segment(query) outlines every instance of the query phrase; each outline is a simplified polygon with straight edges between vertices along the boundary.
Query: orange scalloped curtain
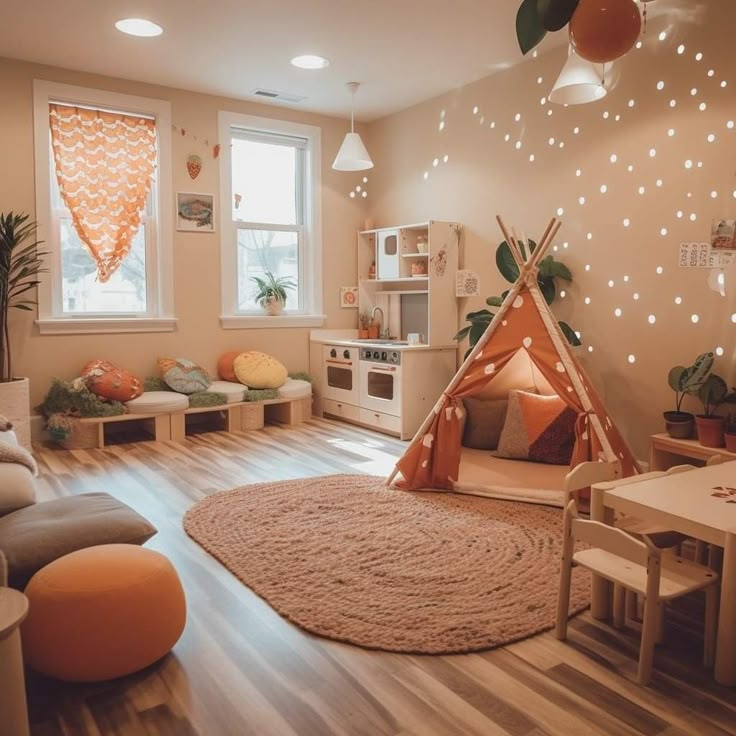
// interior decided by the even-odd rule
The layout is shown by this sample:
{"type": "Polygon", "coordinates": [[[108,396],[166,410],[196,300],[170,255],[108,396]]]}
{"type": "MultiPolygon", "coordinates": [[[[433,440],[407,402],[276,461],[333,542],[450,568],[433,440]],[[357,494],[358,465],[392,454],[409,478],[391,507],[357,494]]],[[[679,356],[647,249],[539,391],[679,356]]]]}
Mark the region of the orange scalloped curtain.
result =
{"type": "Polygon", "coordinates": [[[499,327],[466,370],[462,380],[454,391],[442,395],[433,410],[432,423],[421,438],[411,446],[397,464],[403,478],[397,485],[406,490],[429,488],[452,490],[458,478],[461,454],[461,399],[476,394],[497,376],[518,351],[524,349],[559,396],[578,414],[571,468],[584,461],[600,460],[603,452],[600,440],[591,424],[591,416],[596,415],[616,457],[621,463],[623,477],[636,474],[635,462],[626,444],[613,423],[580,365],[560,338],[559,349],[565,350],[590,403],[591,411],[586,411],[573,387],[569,376],[542,316],[533,296],[527,286],[523,284],[499,327]]]}
{"type": "Polygon", "coordinates": [[[50,104],[50,128],[56,175],[62,200],[68,209],[76,232],[96,263],[99,282],[107,282],[119,267],[129,251],[140,224],[156,165],[157,140],[155,120],[138,116],[56,104],[50,104]]]}

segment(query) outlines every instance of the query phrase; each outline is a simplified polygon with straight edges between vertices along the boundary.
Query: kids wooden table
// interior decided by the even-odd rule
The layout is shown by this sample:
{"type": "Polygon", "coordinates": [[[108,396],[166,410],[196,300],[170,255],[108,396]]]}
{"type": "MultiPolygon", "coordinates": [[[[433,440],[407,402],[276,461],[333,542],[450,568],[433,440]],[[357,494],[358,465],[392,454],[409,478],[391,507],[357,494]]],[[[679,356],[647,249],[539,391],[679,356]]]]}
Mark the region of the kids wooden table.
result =
{"type": "Polygon", "coordinates": [[[19,627],[28,613],[28,600],[21,592],[0,586],[0,732],[5,736],[28,736],[29,729],[26,705],[24,673],[21,651],[19,627]]]}
{"type": "MultiPolygon", "coordinates": [[[[628,485],[610,486],[603,484],[593,487],[591,514],[593,519],[611,524],[613,512],[620,512],[723,548],[724,552],[715,672],[715,680],[722,685],[736,686],[736,460],[677,474],[645,480],[628,485]]],[[[597,618],[606,618],[610,610],[607,587],[596,580],[592,588],[592,615],[597,618]]]]}

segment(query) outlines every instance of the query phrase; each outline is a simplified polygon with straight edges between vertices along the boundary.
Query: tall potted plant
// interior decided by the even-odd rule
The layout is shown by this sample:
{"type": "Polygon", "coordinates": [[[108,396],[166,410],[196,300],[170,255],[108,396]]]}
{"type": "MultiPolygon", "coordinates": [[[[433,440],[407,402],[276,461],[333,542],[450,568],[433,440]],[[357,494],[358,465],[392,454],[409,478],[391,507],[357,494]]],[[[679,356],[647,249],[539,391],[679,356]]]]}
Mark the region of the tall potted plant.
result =
{"type": "Polygon", "coordinates": [[[700,444],[706,447],[723,447],[726,418],[716,413],[720,406],[727,403],[736,404],[736,388],[730,392],[726,383],[719,375],[711,374],[702,385],[698,393],[699,398],[703,405],[704,412],[695,418],[700,444]]]}
{"type": "Polygon", "coordinates": [[[39,283],[39,274],[44,272],[43,257],[47,254],[38,250],[41,241],[36,239],[37,223],[29,219],[29,214],[0,213],[0,411],[13,423],[21,443],[30,449],[30,402],[28,378],[15,377],[13,365],[9,323],[10,309],[32,311],[36,301],[32,298],[32,293],[39,283]]]}
{"type": "Polygon", "coordinates": [[[676,366],[671,369],[668,375],[668,382],[670,387],[675,393],[676,402],[674,411],[667,411],[663,413],[668,434],[673,438],[687,439],[692,436],[695,424],[695,416],[691,413],[682,411],[683,399],[688,395],[697,395],[701,387],[709,376],[714,361],[713,352],[700,354],[691,366],[676,366]]]}
{"type": "Polygon", "coordinates": [[[294,281],[287,277],[275,277],[271,271],[266,271],[263,278],[254,276],[252,278],[259,289],[254,299],[268,315],[275,316],[280,315],[284,308],[287,298],[287,292],[295,288],[294,281]]]}

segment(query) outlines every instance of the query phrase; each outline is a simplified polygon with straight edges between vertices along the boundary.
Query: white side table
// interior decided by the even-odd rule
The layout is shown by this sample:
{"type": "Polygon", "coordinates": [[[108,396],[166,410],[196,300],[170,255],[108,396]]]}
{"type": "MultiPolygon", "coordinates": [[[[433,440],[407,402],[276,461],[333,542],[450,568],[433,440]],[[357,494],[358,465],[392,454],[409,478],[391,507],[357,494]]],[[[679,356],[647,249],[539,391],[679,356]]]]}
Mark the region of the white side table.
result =
{"type": "Polygon", "coordinates": [[[2,714],[2,736],[30,736],[26,700],[24,674],[19,627],[28,612],[28,600],[23,594],[13,589],[0,587],[0,684],[0,714],[2,714]]]}

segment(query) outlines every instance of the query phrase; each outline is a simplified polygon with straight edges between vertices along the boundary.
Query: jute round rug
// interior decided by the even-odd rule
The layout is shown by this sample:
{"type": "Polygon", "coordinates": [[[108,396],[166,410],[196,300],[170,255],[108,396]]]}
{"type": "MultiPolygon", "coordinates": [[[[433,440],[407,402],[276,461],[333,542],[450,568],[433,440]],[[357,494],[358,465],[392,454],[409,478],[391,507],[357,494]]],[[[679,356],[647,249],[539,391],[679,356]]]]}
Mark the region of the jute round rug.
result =
{"type": "MultiPolygon", "coordinates": [[[[562,512],[558,509],[475,497],[433,493],[411,493],[385,488],[383,477],[338,475],[252,485],[212,495],[190,509],[183,520],[186,532],[285,618],[315,634],[375,649],[430,654],[470,652],[509,643],[554,627],[561,551],[562,512]]],[[[579,612],[589,604],[589,583],[584,571],[574,571],[570,611],[579,612]]]]}

